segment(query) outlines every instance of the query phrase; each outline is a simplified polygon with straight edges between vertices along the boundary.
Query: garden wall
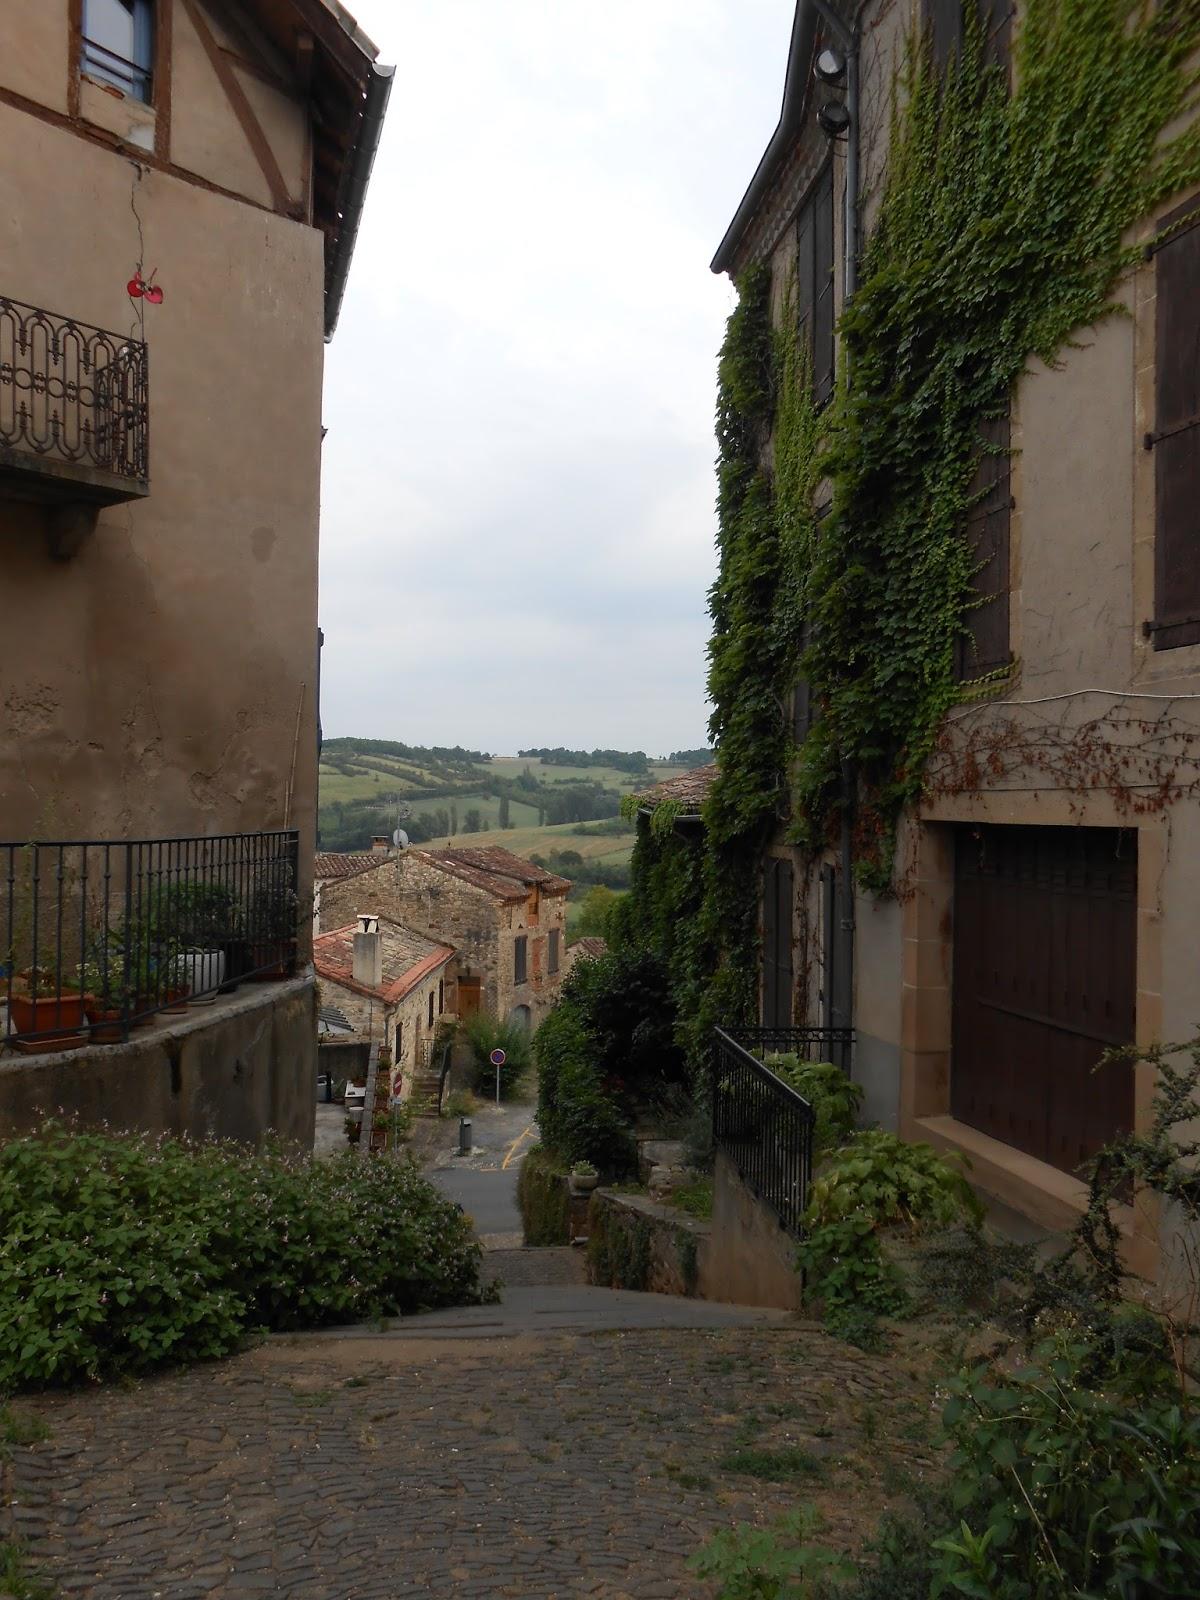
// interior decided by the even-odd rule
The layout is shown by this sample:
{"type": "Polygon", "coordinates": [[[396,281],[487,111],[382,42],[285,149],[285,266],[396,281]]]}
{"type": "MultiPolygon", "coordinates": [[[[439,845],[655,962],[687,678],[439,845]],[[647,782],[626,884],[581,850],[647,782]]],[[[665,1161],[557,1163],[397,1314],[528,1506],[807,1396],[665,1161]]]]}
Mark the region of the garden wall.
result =
{"type": "Polygon", "coordinates": [[[257,1146],[271,1133],[311,1151],[314,1135],[316,1054],[314,983],[309,975],[281,982],[245,985],[237,993],[135,1032],[128,1043],[0,1060],[0,1136],[18,1135],[38,1127],[48,1116],[74,1118],[87,1125],[207,1138],[228,1138],[257,1146]]]}
{"type": "Polygon", "coordinates": [[[795,1263],[797,1242],[781,1227],[773,1211],[754,1195],[741,1179],[733,1162],[718,1150],[714,1174],[713,1212],[708,1262],[708,1280],[712,1286],[706,1297],[729,1303],[768,1306],[797,1310],[802,1307],[802,1282],[795,1263]]]}

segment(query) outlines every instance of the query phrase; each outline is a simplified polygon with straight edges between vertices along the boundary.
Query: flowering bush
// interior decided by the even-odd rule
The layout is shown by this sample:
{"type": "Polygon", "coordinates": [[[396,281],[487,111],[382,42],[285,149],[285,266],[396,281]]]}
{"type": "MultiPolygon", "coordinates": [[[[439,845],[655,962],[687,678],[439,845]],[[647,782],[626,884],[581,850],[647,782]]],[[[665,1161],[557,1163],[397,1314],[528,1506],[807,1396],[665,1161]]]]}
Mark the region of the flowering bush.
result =
{"type": "Polygon", "coordinates": [[[39,1133],[0,1146],[0,1389],[67,1382],[229,1354],[254,1330],[290,1330],[479,1301],[481,1250],[461,1209],[444,1200],[408,1161],[361,1159],[350,1153],[320,1162],[271,1150],[255,1156],[232,1144],[198,1144],[139,1136],[70,1132],[51,1123],[39,1133]]]}

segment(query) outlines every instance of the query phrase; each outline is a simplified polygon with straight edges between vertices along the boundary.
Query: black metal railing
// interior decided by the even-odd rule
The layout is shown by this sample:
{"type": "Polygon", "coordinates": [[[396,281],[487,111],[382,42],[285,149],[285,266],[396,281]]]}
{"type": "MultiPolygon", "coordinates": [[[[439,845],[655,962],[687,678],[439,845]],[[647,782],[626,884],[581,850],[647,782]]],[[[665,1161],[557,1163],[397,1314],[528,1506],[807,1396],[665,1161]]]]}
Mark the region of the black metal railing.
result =
{"type": "Polygon", "coordinates": [[[714,1145],[733,1161],[744,1183],[775,1211],[784,1229],[799,1236],[812,1178],[814,1114],[812,1105],[764,1064],[763,1057],[774,1053],[793,1054],[810,1061],[828,1060],[834,1048],[850,1050],[851,1030],[812,1028],[748,1028],[728,1031],[715,1028],[713,1046],[712,1105],[714,1145]]]}
{"type": "Polygon", "coordinates": [[[159,1013],[179,1010],[232,990],[243,980],[286,976],[294,969],[300,913],[297,898],[299,843],[295,829],[261,833],[128,841],[0,841],[0,1044],[28,1052],[118,1042],[159,1013]]]}
{"type": "Polygon", "coordinates": [[[147,485],[149,446],[148,354],[145,342],[0,296],[0,445],[53,460],[86,465],[130,481],[130,489],[147,485]]]}

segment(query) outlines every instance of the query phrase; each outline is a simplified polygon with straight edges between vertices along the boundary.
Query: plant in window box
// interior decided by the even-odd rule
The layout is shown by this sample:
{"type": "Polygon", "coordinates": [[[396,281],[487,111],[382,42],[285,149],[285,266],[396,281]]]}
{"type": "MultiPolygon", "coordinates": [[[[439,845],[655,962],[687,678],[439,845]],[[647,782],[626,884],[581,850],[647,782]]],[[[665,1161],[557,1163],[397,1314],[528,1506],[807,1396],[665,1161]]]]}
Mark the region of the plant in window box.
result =
{"type": "MultiPolygon", "coordinates": [[[[54,903],[41,906],[42,918],[37,915],[46,887],[38,884],[33,846],[26,846],[14,856],[11,864],[9,924],[12,942],[4,954],[8,995],[9,1040],[17,1049],[29,1052],[75,1048],[86,1042],[82,993],[65,973],[64,963],[69,959],[60,939],[52,944],[42,937],[47,926],[54,927],[59,920],[54,903]]],[[[59,906],[72,895],[76,875],[60,863],[52,881],[59,906]]]]}

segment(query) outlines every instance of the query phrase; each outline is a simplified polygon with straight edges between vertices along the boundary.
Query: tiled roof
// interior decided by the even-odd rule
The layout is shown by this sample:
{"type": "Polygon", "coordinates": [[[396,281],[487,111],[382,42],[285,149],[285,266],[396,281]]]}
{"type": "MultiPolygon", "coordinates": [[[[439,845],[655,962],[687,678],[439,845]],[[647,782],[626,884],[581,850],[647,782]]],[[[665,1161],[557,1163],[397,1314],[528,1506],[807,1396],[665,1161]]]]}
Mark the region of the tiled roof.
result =
{"type": "Polygon", "coordinates": [[[681,815],[698,816],[708,792],[717,775],[718,766],[714,763],[688,771],[672,779],[666,780],[637,796],[640,806],[652,809],[664,801],[675,801],[681,805],[681,815]]]}
{"type": "Polygon", "coordinates": [[[344,879],[378,866],[390,859],[389,854],[382,852],[318,852],[315,857],[315,881],[327,881],[344,879]]]}
{"type": "Polygon", "coordinates": [[[536,885],[544,894],[565,894],[571,887],[570,881],[519,857],[499,845],[474,848],[444,847],[409,852],[503,900],[516,901],[525,899],[529,889],[536,885]]]}
{"type": "Polygon", "coordinates": [[[603,937],[593,936],[586,936],[577,940],[568,948],[572,951],[577,952],[577,956],[585,956],[591,958],[598,958],[604,956],[608,950],[607,942],[603,937]]]}
{"type": "Polygon", "coordinates": [[[357,993],[374,997],[388,1004],[395,1004],[455,954],[453,947],[438,943],[390,919],[378,917],[378,925],[382,943],[382,982],[379,988],[358,983],[353,976],[353,940],[358,928],[358,921],[320,935],[313,942],[314,967],[320,977],[357,993]]]}
{"type": "Polygon", "coordinates": [[[318,1010],[318,1031],[335,1031],[354,1032],[353,1026],[345,1015],[337,1006],[322,1004],[318,1010]]]}

